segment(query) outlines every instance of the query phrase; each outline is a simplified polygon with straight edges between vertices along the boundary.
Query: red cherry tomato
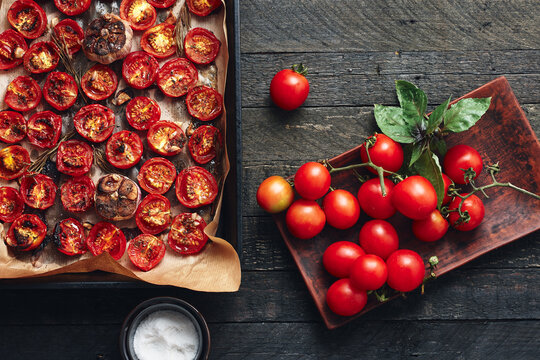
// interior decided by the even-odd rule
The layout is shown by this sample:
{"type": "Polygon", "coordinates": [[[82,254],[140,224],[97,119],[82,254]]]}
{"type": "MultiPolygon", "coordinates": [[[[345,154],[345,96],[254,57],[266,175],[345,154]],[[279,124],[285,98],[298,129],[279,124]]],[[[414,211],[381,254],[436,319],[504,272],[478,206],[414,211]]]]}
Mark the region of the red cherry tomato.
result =
{"type": "Polygon", "coordinates": [[[386,196],[383,197],[379,178],[367,180],[360,188],[357,197],[362,210],[371,217],[377,219],[387,219],[395,214],[396,210],[391,201],[391,196],[394,186],[393,182],[385,177],[384,182],[386,192],[386,196]]]}
{"type": "Polygon", "coordinates": [[[10,7],[7,13],[7,17],[10,24],[26,39],[35,39],[42,35],[46,29],[47,25],[47,18],[44,10],[35,2],[31,0],[15,0],[10,7]]]}
{"type": "Polygon", "coordinates": [[[151,5],[145,0],[122,0],[120,7],[120,17],[128,22],[133,30],[146,30],[155,24],[157,14],[155,8],[151,5]]]}
{"type": "Polygon", "coordinates": [[[208,125],[204,125],[197,128],[191,136],[188,142],[188,148],[193,159],[200,164],[206,164],[216,157],[219,148],[223,146],[221,134],[216,127],[208,125]]]}
{"type": "Polygon", "coordinates": [[[27,150],[21,146],[17,145],[11,145],[0,150],[0,178],[7,180],[12,180],[19,177],[26,172],[31,163],[29,154],[27,150]]]}
{"type": "Polygon", "coordinates": [[[284,211],[290,206],[294,199],[294,192],[290,184],[285,179],[280,176],[270,176],[259,185],[256,196],[259,206],[264,210],[270,213],[278,213],[284,211]]]}
{"type": "Polygon", "coordinates": [[[186,4],[191,12],[196,15],[201,16],[206,16],[221,6],[221,0],[186,0],[186,4]]]}
{"type": "Polygon", "coordinates": [[[118,83],[118,79],[116,74],[109,66],[101,64],[97,64],[92,67],[82,76],[81,83],[81,87],[88,98],[98,101],[106,99],[116,91],[118,83]]]}
{"type": "Polygon", "coordinates": [[[170,231],[168,234],[168,243],[172,250],[183,255],[195,254],[201,251],[207,242],[208,238],[204,231],[206,223],[200,215],[196,213],[183,213],[176,216],[172,222],[170,231]]]}
{"type": "Polygon", "coordinates": [[[8,29],[1,33],[0,34],[0,70],[7,70],[15,67],[19,65],[23,62],[24,55],[28,48],[25,39],[17,32],[11,29],[8,29]]]}
{"type": "Polygon", "coordinates": [[[209,121],[214,119],[222,113],[223,107],[223,97],[214,89],[207,86],[197,86],[189,90],[186,99],[186,103],[188,111],[192,116],[202,121],[209,121]]]}
{"type": "Polygon", "coordinates": [[[171,97],[179,97],[184,95],[198,82],[198,72],[194,65],[188,60],[184,58],[176,58],[170,60],[163,65],[158,72],[156,82],[158,86],[165,95],[171,97]]]}
{"type": "Polygon", "coordinates": [[[322,262],[325,269],[332,275],[339,278],[345,278],[349,276],[351,267],[355,260],[359,257],[365,254],[364,250],[358,245],[352,242],[346,241],[339,241],[330,245],[323,254],[322,262]]]}
{"type": "Polygon", "coordinates": [[[60,111],[70,108],[76,101],[78,93],[78,88],[77,84],[72,76],[66,73],[57,71],[48,74],[43,89],[43,94],[45,99],[51,106],[60,111]]]}
{"type": "Polygon", "coordinates": [[[136,267],[143,271],[148,271],[152,269],[160,263],[164,257],[166,252],[166,248],[164,243],[161,239],[149,234],[142,234],[129,241],[127,252],[130,260],[136,267]]]}
{"type": "Polygon", "coordinates": [[[47,233],[47,227],[43,221],[36,215],[32,214],[23,214],[13,221],[9,229],[5,238],[5,241],[7,245],[19,251],[30,251],[35,249],[41,245],[47,233]]]}
{"type": "Polygon", "coordinates": [[[132,127],[138,130],[148,130],[151,125],[160,120],[161,114],[161,109],[156,101],[147,97],[139,96],[131,100],[126,107],[126,118],[132,127]]]}
{"type": "Polygon", "coordinates": [[[25,71],[26,70],[31,73],[36,74],[48,72],[56,68],[59,61],[58,49],[54,43],[49,41],[41,41],[33,44],[26,52],[23,59],[25,71]]]}
{"type": "Polygon", "coordinates": [[[73,177],[68,179],[67,182],[62,185],[60,190],[61,194],[61,201],[65,210],[78,213],[88,211],[94,204],[95,186],[90,177],[82,175],[84,176],[73,177]]]}
{"type": "Polygon", "coordinates": [[[47,209],[53,205],[56,197],[57,186],[53,180],[49,176],[41,174],[30,174],[22,177],[20,183],[20,189],[21,197],[26,205],[32,208],[39,209],[47,209]]]}
{"type": "Polygon", "coordinates": [[[60,11],[66,15],[70,16],[74,16],[79,15],[88,10],[91,4],[91,0],[54,0],[55,5],[58,9],[60,11]]]}
{"type": "Polygon", "coordinates": [[[163,120],[152,124],[149,129],[147,135],[148,144],[151,149],[158,154],[165,156],[170,156],[178,154],[182,151],[187,140],[185,134],[178,124],[168,121],[163,121],[163,120]]]}
{"type": "Polygon", "coordinates": [[[299,199],[299,200],[294,201],[288,209],[286,215],[286,224],[288,229],[292,235],[300,239],[309,239],[315,236],[321,232],[326,222],[326,217],[324,212],[316,202],[312,200],[299,199]]]}
{"type": "Polygon", "coordinates": [[[67,50],[70,55],[73,55],[78,52],[81,48],[84,37],[84,33],[82,29],[77,22],[71,19],[64,19],[55,26],[53,30],[55,35],[60,41],[65,43],[67,50]]]}
{"type": "Polygon", "coordinates": [[[205,169],[197,166],[191,166],[181,171],[177,177],[175,187],[176,196],[181,204],[189,208],[196,208],[210,204],[215,200],[218,190],[218,185],[213,175],[205,169]]]}
{"type": "Polygon", "coordinates": [[[115,125],[115,116],[113,111],[107,107],[99,104],[90,104],[82,107],[75,115],[73,119],[76,131],[85,139],[96,143],[105,141],[113,132],[115,125]]]}
{"type": "Polygon", "coordinates": [[[445,194],[443,199],[442,204],[446,204],[450,202],[452,199],[453,198],[449,195],[448,194],[449,187],[453,184],[452,180],[445,174],[443,172],[442,176],[444,185],[444,194],[445,194]]]}
{"type": "Polygon", "coordinates": [[[171,206],[169,200],[164,196],[156,194],[150,194],[145,197],[138,206],[135,217],[137,227],[144,233],[156,235],[169,227],[171,223],[171,206]]]}
{"type": "Polygon", "coordinates": [[[351,316],[357,314],[364,308],[367,303],[367,292],[364,290],[360,290],[352,286],[350,279],[340,279],[331,285],[326,294],[326,302],[331,311],[342,316],[351,316]]]}
{"type": "Polygon", "coordinates": [[[6,186],[2,186],[0,189],[0,221],[11,223],[15,219],[22,215],[24,208],[24,204],[19,192],[15,189],[11,187],[6,186]]]}
{"type": "Polygon", "coordinates": [[[107,142],[105,150],[107,161],[114,166],[121,169],[126,169],[134,166],[140,161],[143,151],[143,145],[141,139],[136,133],[125,130],[123,130],[112,135],[107,142]]]}
{"type": "Polygon", "coordinates": [[[387,259],[389,255],[398,249],[399,245],[399,240],[398,235],[394,227],[386,221],[377,219],[366,222],[361,228],[359,236],[359,241],[360,245],[367,254],[373,254],[378,256],[385,260],[387,259]]]}
{"type": "Polygon", "coordinates": [[[111,223],[105,221],[101,221],[94,225],[90,231],[86,240],[86,245],[89,251],[95,256],[97,256],[105,252],[109,253],[115,260],[119,260],[125,252],[126,246],[126,239],[124,234],[121,229],[120,229],[111,223]]]}
{"type": "Polygon", "coordinates": [[[402,292],[408,292],[413,290],[422,284],[425,274],[425,270],[423,261],[419,254],[411,250],[404,249],[400,249],[391,254],[386,261],[388,273],[387,284],[394,290],[402,292]]]}
{"type": "Polygon", "coordinates": [[[146,30],[142,36],[140,42],[142,50],[159,59],[167,58],[175,54],[177,47],[175,39],[175,21],[174,17],[170,17],[164,22],[154,26],[146,30]]]}
{"type": "Polygon", "coordinates": [[[0,141],[10,144],[18,143],[26,136],[27,130],[27,123],[24,117],[20,113],[12,111],[0,111],[0,141]]]}
{"type": "Polygon", "coordinates": [[[27,128],[28,141],[32,144],[41,148],[52,148],[58,143],[62,130],[62,118],[51,111],[36,112],[28,121],[27,128]]]}
{"type": "MultiPolygon", "coordinates": [[[[463,201],[461,208],[462,213],[467,212],[469,219],[467,222],[458,222],[459,216],[457,210],[461,201],[461,198],[457,197],[450,203],[449,208],[450,211],[449,216],[449,221],[452,226],[457,230],[464,231],[469,231],[479,226],[483,219],[485,214],[485,209],[483,203],[480,198],[473,194],[463,201]]],[[[465,193],[460,196],[466,196],[469,194],[465,193]]]]}
{"type": "Polygon", "coordinates": [[[8,106],[14,110],[23,112],[32,110],[36,108],[40,102],[42,95],[41,89],[35,80],[28,76],[19,76],[10,83],[7,88],[4,101],[8,106]]]}
{"type": "Polygon", "coordinates": [[[176,177],[176,168],[170,161],[164,158],[155,157],[146,161],[142,166],[137,177],[140,185],[143,189],[152,194],[163,194],[167,192],[173,184],[176,177]]]}
{"type": "Polygon", "coordinates": [[[218,38],[210,31],[204,28],[198,27],[191,29],[186,35],[184,39],[184,46],[185,56],[194,63],[199,64],[208,64],[215,60],[218,54],[221,44],[218,38]]]}
{"type": "Polygon", "coordinates": [[[173,5],[176,1],[177,0],[147,0],[148,2],[148,3],[157,8],[167,8],[173,5]]]}
{"type": "MultiPolygon", "coordinates": [[[[374,136],[376,140],[375,144],[369,147],[367,152],[366,149],[366,142],[362,146],[360,152],[362,162],[368,162],[368,150],[369,152],[369,157],[374,164],[381,167],[390,172],[397,172],[401,167],[403,163],[404,155],[401,145],[384,134],[376,134],[374,136]]],[[[369,171],[375,174],[378,174],[373,168],[368,167],[369,171]]],[[[385,171],[384,176],[390,175],[385,171]]],[[[373,139],[373,136],[367,139],[373,139]]]]}
{"type": "Polygon", "coordinates": [[[352,265],[350,271],[350,276],[351,284],[358,289],[367,290],[377,290],[385,284],[388,275],[387,268],[384,260],[376,255],[368,254],[359,257],[352,265]]]}
{"type": "Polygon", "coordinates": [[[93,150],[86,142],[78,140],[68,140],[60,143],[57,153],[57,169],[62,173],[73,176],[79,176],[89,172],[93,162],[93,150]]]}
{"type": "Polygon", "coordinates": [[[443,169],[445,174],[449,176],[452,181],[457,184],[463,184],[467,183],[464,176],[465,175],[464,170],[471,168],[473,169],[476,175],[474,179],[478,177],[482,170],[483,166],[483,162],[479,153],[473,148],[464,144],[460,144],[454,146],[447,151],[443,161],[443,169]]]}
{"type": "Polygon", "coordinates": [[[412,230],[415,236],[420,240],[426,242],[431,242],[436,241],[440,239],[445,235],[447,231],[449,226],[448,222],[441,214],[439,210],[435,209],[426,219],[418,220],[414,220],[412,223],[412,230]]]}
{"type": "Polygon", "coordinates": [[[136,89],[143,89],[148,87],[155,82],[159,65],[155,57],[143,51],[137,51],[131,53],[124,59],[122,67],[122,76],[128,85],[136,89]]]}
{"type": "Polygon", "coordinates": [[[302,105],[306,99],[309,93],[309,83],[304,74],[290,69],[285,69],[278,72],[273,78],[270,85],[270,96],[275,104],[282,109],[290,111],[295,109],[302,105]]]}
{"type": "Polygon", "coordinates": [[[421,176],[415,175],[405,179],[396,185],[393,190],[391,199],[394,206],[400,213],[407,217],[416,220],[426,219],[437,206],[437,197],[436,192],[432,184],[425,178],[421,176]]]}
{"type": "Polygon", "coordinates": [[[315,200],[320,198],[328,192],[331,182],[331,177],[329,172],[324,165],[316,162],[309,162],[302,165],[297,171],[294,178],[294,185],[297,192],[302,198],[310,200],[315,200]]]}
{"type": "Polygon", "coordinates": [[[63,220],[56,225],[54,230],[53,241],[59,251],[67,255],[73,256],[76,255],[81,255],[87,252],[86,242],[84,228],[78,220],[71,218],[63,220]]]}
{"type": "Polygon", "coordinates": [[[360,215],[360,207],[356,198],[356,197],[346,190],[340,189],[332,191],[325,196],[323,202],[323,207],[327,223],[332,226],[338,229],[347,229],[356,224],[360,215]]]}

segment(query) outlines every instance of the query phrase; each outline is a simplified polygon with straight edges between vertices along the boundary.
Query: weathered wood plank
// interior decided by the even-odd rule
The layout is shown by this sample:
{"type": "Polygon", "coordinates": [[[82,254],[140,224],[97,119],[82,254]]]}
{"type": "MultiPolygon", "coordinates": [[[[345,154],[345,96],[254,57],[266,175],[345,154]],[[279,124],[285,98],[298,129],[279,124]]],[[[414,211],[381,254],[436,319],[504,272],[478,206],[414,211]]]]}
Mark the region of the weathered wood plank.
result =
{"type": "Polygon", "coordinates": [[[262,52],[307,52],[336,51],[359,51],[432,50],[437,51],[462,50],[535,49],[540,47],[540,4],[534,0],[504,1],[440,1],[427,3],[420,0],[365,1],[351,0],[336,1],[326,0],[302,0],[291,2],[280,2],[278,7],[272,0],[242,0],[241,5],[241,49],[243,53],[262,52]]]}

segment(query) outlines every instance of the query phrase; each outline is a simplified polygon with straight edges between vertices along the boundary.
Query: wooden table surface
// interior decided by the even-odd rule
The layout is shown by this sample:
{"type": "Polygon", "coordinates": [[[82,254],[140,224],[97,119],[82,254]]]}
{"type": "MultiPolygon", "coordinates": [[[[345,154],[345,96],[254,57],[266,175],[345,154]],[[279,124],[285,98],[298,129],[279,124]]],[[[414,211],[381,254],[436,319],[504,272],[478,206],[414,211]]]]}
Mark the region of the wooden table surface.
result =
{"type": "Polygon", "coordinates": [[[243,213],[242,285],[238,293],[198,293],[184,289],[144,286],[94,286],[84,289],[74,286],[68,289],[13,286],[0,288],[0,359],[70,359],[119,359],[118,338],[121,324],[128,312],[141,301],[156,296],[175,296],[188,301],[201,310],[209,323],[212,339],[211,359],[399,359],[403,358],[438,359],[536,359],[540,348],[540,231],[480,258],[430,284],[424,296],[417,294],[392,302],[337,330],[327,330],[271,218],[256,206],[255,195],[257,186],[267,175],[292,175],[297,167],[306,161],[332,157],[360,143],[376,129],[371,109],[374,102],[395,106],[394,79],[404,79],[415,83],[427,92],[430,108],[444,101],[451,95],[455,98],[501,75],[506,76],[537,134],[540,129],[540,3],[536,1],[419,1],[299,0],[295,1],[241,0],[241,25],[243,192],[243,213]],[[309,66],[310,95],[304,106],[293,112],[282,112],[272,105],[268,92],[270,80],[278,70],[300,62],[309,66]]]}

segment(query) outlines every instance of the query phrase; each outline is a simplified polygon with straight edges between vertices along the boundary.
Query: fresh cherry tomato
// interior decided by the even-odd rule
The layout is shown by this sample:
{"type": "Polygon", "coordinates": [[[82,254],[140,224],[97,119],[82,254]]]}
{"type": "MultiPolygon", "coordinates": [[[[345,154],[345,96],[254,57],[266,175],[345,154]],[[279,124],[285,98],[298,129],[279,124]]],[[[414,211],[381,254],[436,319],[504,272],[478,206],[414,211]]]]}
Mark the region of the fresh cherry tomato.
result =
{"type": "Polygon", "coordinates": [[[11,187],[7,186],[2,186],[0,189],[0,221],[11,223],[15,219],[22,215],[24,208],[24,204],[19,192],[15,189],[11,187]]]}
{"type": "Polygon", "coordinates": [[[380,180],[377,178],[366,181],[360,188],[357,196],[361,208],[366,214],[375,219],[387,219],[395,214],[396,210],[391,201],[391,196],[394,186],[393,182],[388,179],[384,178],[384,184],[386,192],[386,196],[382,195],[380,180]]]}
{"type": "Polygon", "coordinates": [[[155,24],[157,14],[155,8],[151,5],[145,0],[122,0],[120,7],[120,17],[128,22],[133,30],[146,30],[155,24]]]}
{"type": "Polygon", "coordinates": [[[127,252],[130,260],[137,268],[143,271],[149,271],[159,264],[164,257],[166,252],[166,248],[164,243],[161,239],[149,234],[142,234],[129,241],[127,252]]]}
{"type": "Polygon", "coordinates": [[[294,186],[299,195],[304,199],[313,200],[319,199],[328,192],[331,182],[331,177],[329,172],[324,165],[316,162],[309,162],[302,165],[295,174],[294,179],[294,186]]]}
{"type": "MultiPolygon", "coordinates": [[[[483,203],[480,198],[473,194],[463,201],[461,208],[461,211],[468,214],[469,220],[465,222],[459,222],[459,215],[457,210],[461,201],[461,198],[455,197],[449,206],[450,213],[449,214],[449,222],[456,230],[465,231],[469,231],[479,226],[483,219],[485,214],[485,209],[483,203]]],[[[466,196],[469,194],[465,193],[460,196],[466,196]]]]}
{"type": "Polygon", "coordinates": [[[221,44],[218,38],[210,31],[204,28],[197,27],[190,30],[186,35],[184,39],[184,50],[187,58],[194,63],[199,64],[208,64],[215,60],[218,54],[221,44]]]}
{"type": "Polygon", "coordinates": [[[364,308],[367,303],[367,292],[364,290],[360,290],[354,287],[349,278],[340,279],[331,285],[326,294],[326,302],[331,311],[342,316],[351,316],[357,314],[364,308]]]}
{"type": "Polygon", "coordinates": [[[157,8],[167,8],[173,5],[176,1],[177,0],[147,0],[148,2],[148,3],[157,8]]]}
{"type": "Polygon", "coordinates": [[[346,241],[339,241],[331,244],[325,251],[322,258],[323,265],[327,272],[336,277],[341,278],[345,278],[349,276],[351,267],[355,260],[359,257],[365,254],[364,250],[358,245],[352,242],[346,241]]]}
{"type": "Polygon", "coordinates": [[[150,194],[145,197],[138,206],[135,217],[137,227],[144,233],[155,235],[167,229],[171,223],[171,206],[169,200],[164,196],[157,194],[150,194]]]}
{"type": "Polygon", "coordinates": [[[52,148],[58,143],[62,130],[62,118],[58,115],[49,110],[35,113],[28,121],[27,126],[27,131],[28,139],[30,143],[41,148],[52,148]]]}
{"type": "Polygon", "coordinates": [[[47,77],[43,88],[44,98],[51,106],[60,111],[70,108],[75,102],[77,98],[78,92],[77,84],[72,76],[63,72],[51,72],[47,77]]]}
{"type": "Polygon", "coordinates": [[[446,204],[448,203],[452,200],[452,196],[448,195],[448,191],[451,184],[452,186],[453,182],[447,175],[443,173],[442,175],[444,186],[444,197],[442,203],[442,204],[446,204]]]}
{"type": "Polygon", "coordinates": [[[158,154],[165,156],[170,156],[178,154],[182,151],[187,140],[185,134],[178,124],[168,121],[159,121],[152,124],[149,129],[147,135],[148,144],[151,149],[158,154]]]}
{"type": "Polygon", "coordinates": [[[96,143],[105,141],[113,132],[115,125],[115,116],[113,111],[107,107],[99,104],[90,104],[82,107],[75,115],[73,119],[76,131],[83,137],[88,140],[96,143]]]}
{"type": "Polygon", "coordinates": [[[80,213],[85,212],[91,208],[94,204],[95,186],[90,177],[83,175],[84,176],[73,177],[68,179],[67,182],[62,185],[60,190],[61,194],[61,201],[65,210],[72,212],[80,213]]]}
{"type": "Polygon", "coordinates": [[[172,222],[170,231],[168,234],[168,243],[172,250],[183,255],[195,254],[201,251],[207,242],[208,238],[204,231],[206,223],[200,215],[196,213],[183,213],[176,216],[172,222]]]}
{"type": "Polygon", "coordinates": [[[186,4],[191,12],[196,15],[201,16],[206,16],[221,6],[221,0],[186,0],[186,4]]]}
{"type": "Polygon", "coordinates": [[[23,62],[24,55],[28,48],[25,39],[17,32],[11,29],[8,29],[1,33],[0,34],[0,70],[7,70],[15,67],[19,65],[23,62]]]}
{"type": "Polygon", "coordinates": [[[118,83],[118,79],[116,74],[109,66],[101,64],[97,64],[92,67],[82,76],[81,83],[81,87],[88,98],[98,101],[106,99],[116,91],[118,83]]]}
{"type": "Polygon", "coordinates": [[[197,128],[191,136],[188,142],[188,148],[193,159],[200,164],[205,164],[207,163],[216,157],[218,150],[223,144],[221,134],[216,127],[208,125],[204,125],[197,128]]]}
{"type": "Polygon", "coordinates": [[[123,130],[112,135],[107,142],[105,151],[108,162],[114,166],[121,169],[126,169],[134,166],[140,161],[143,151],[143,145],[139,136],[134,132],[123,130]]]}
{"type": "Polygon", "coordinates": [[[57,186],[53,180],[49,176],[41,174],[30,174],[22,177],[20,183],[20,189],[21,197],[26,205],[32,208],[39,209],[47,209],[53,205],[56,197],[57,186]]]}
{"type": "Polygon", "coordinates": [[[27,130],[27,123],[24,117],[20,113],[12,111],[0,111],[0,141],[10,144],[18,143],[26,136],[27,130]]]}
{"type": "Polygon", "coordinates": [[[53,30],[55,35],[60,42],[65,44],[69,55],[73,55],[78,52],[81,48],[84,37],[84,33],[82,29],[77,22],[71,19],[64,19],[55,26],[53,30]]]}
{"type": "Polygon", "coordinates": [[[309,83],[305,76],[305,71],[301,70],[297,71],[295,66],[293,69],[285,69],[278,72],[273,78],[270,85],[270,96],[275,104],[282,109],[287,110],[294,110],[303,104],[309,93],[309,83]]]}
{"type": "Polygon", "coordinates": [[[483,162],[481,156],[475,149],[467,145],[462,144],[458,144],[449,149],[446,154],[443,161],[443,169],[445,174],[449,176],[452,181],[457,184],[464,184],[469,182],[465,180],[465,170],[472,168],[476,174],[474,180],[478,177],[482,170],[483,166],[483,162]]]}
{"type": "Polygon", "coordinates": [[[437,206],[437,197],[436,192],[432,184],[425,178],[418,175],[414,175],[405,179],[396,185],[393,189],[391,199],[394,206],[400,213],[407,217],[416,220],[426,219],[437,206]]]}
{"type": "Polygon", "coordinates": [[[376,255],[385,260],[387,259],[389,255],[398,249],[399,245],[399,240],[398,235],[395,229],[391,224],[383,220],[377,219],[366,222],[361,228],[359,236],[359,243],[366,253],[376,255]]]}
{"type": "Polygon", "coordinates": [[[122,75],[127,84],[136,89],[143,89],[148,87],[155,82],[159,65],[155,57],[143,51],[138,51],[130,53],[124,60],[122,67],[122,75]]]}
{"type": "Polygon", "coordinates": [[[46,29],[47,25],[47,18],[44,10],[35,2],[31,0],[15,0],[10,7],[7,13],[7,17],[10,24],[26,39],[35,39],[42,35],[46,29]]]}
{"type": "Polygon", "coordinates": [[[158,72],[156,82],[158,86],[164,94],[170,97],[179,97],[184,95],[198,82],[198,72],[194,65],[188,60],[184,58],[176,58],[170,60],[163,65],[158,72]]]}
{"type": "Polygon", "coordinates": [[[186,98],[186,102],[188,111],[192,116],[202,121],[209,121],[214,119],[222,113],[223,107],[223,98],[214,88],[202,85],[190,89],[186,98]]]}
{"type": "Polygon", "coordinates": [[[196,208],[210,204],[215,200],[218,190],[218,186],[216,180],[212,174],[205,169],[197,166],[191,166],[181,171],[177,177],[175,187],[176,195],[181,204],[189,208],[196,208]]]}
{"type": "Polygon", "coordinates": [[[5,238],[5,241],[7,245],[19,251],[30,251],[35,249],[41,245],[47,233],[47,227],[43,221],[36,215],[32,214],[23,214],[13,221],[9,229],[5,238]]]}
{"type": "Polygon", "coordinates": [[[125,252],[126,246],[126,239],[124,234],[121,229],[120,229],[111,223],[105,221],[101,221],[94,225],[90,231],[86,240],[86,245],[89,251],[95,256],[97,256],[105,252],[109,253],[115,260],[119,260],[125,252]]]}
{"type": "Polygon", "coordinates": [[[423,261],[419,254],[411,250],[405,249],[400,249],[391,254],[386,261],[388,273],[387,284],[394,290],[402,292],[408,292],[413,290],[422,284],[425,274],[425,270],[423,261]]]}
{"type": "Polygon", "coordinates": [[[146,161],[142,166],[137,176],[140,186],[146,191],[152,194],[163,194],[167,192],[173,184],[176,177],[176,168],[170,161],[164,158],[155,157],[146,161]]]}
{"type": "Polygon", "coordinates": [[[81,255],[87,252],[86,242],[84,228],[78,220],[71,218],[67,218],[56,224],[53,237],[53,241],[59,251],[70,256],[81,255]]]}
{"type": "Polygon", "coordinates": [[[278,213],[287,209],[292,203],[294,199],[294,191],[289,183],[282,176],[270,176],[259,185],[256,196],[259,206],[264,210],[270,213],[278,213]]]}
{"type": "Polygon", "coordinates": [[[54,0],[55,5],[58,9],[58,10],[66,15],[70,16],[74,16],[79,15],[86,11],[90,7],[92,0],[54,0]]]}
{"type": "Polygon", "coordinates": [[[326,218],[328,224],[338,229],[347,229],[356,224],[360,215],[360,207],[356,198],[356,197],[346,190],[340,189],[336,189],[327,194],[324,198],[323,203],[323,208],[326,218]]]}
{"type": "Polygon", "coordinates": [[[19,76],[10,83],[7,88],[4,101],[8,106],[14,110],[23,112],[35,109],[38,105],[42,97],[42,92],[37,82],[29,76],[19,76]]]}
{"type": "Polygon", "coordinates": [[[150,28],[143,33],[140,43],[142,50],[159,59],[167,58],[175,54],[177,47],[175,39],[175,21],[174,17],[169,17],[166,21],[150,28]]]}
{"type": "Polygon", "coordinates": [[[24,63],[24,69],[31,73],[36,74],[52,71],[51,70],[55,69],[59,61],[58,49],[54,43],[49,41],[41,41],[33,44],[26,52],[23,59],[24,63]]]}
{"type": "Polygon", "coordinates": [[[448,222],[441,214],[439,210],[435,209],[426,219],[418,220],[414,220],[412,223],[412,230],[415,236],[420,240],[426,242],[431,242],[436,241],[440,239],[445,235],[447,231],[449,226],[448,222]]]}
{"type": "Polygon", "coordinates": [[[286,213],[286,224],[288,229],[292,235],[300,239],[308,239],[312,238],[321,232],[326,222],[326,217],[324,212],[316,202],[312,200],[298,199],[291,204],[286,213]]]}
{"type": "Polygon", "coordinates": [[[372,254],[367,254],[359,257],[352,265],[350,271],[350,276],[351,284],[358,289],[367,290],[377,290],[385,284],[388,273],[385,261],[379,256],[372,254]]]}
{"type": "Polygon", "coordinates": [[[11,145],[0,150],[0,178],[7,180],[12,180],[19,177],[26,172],[31,163],[30,159],[30,155],[26,149],[19,145],[11,145]]]}
{"type": "Polygon", "coordinates": [[[140,96],[132,99],[128,104],[126,108],[126,118],[132,127],[138,130],[148,130],[151,125],[160,120],[161,114],[161,110],[157,102],[149,97],[140,96]]]}
{"type": "Polygon", "coordinates": [[[73,176],[79,176],[89,172],[93,162],[93,150],[86,142],[78,140],[68,140],[60,143],[57,153],[57,169],[62,173],[73,176]]]}
{"type": "MultiPolygon", "coordinates": [[[[392,172],[397,172],[401,167],[403,163],[404,155],[401,145],[384,134],[377,134],[367,139],[371,140],[374,136],[376,140],[374,145],[369,147],[367,152],[366,149],[366,143],[363,144],[360,150],[360,154],[362,162],[368,162],[368,152],[371,160],[374,164],[388,170],[384,172],[385,176],[389,175],[388,171],[392,172]]],[[[378,174],[373,168],[368,167],[369,171],[375,174],[378,174]]]]}

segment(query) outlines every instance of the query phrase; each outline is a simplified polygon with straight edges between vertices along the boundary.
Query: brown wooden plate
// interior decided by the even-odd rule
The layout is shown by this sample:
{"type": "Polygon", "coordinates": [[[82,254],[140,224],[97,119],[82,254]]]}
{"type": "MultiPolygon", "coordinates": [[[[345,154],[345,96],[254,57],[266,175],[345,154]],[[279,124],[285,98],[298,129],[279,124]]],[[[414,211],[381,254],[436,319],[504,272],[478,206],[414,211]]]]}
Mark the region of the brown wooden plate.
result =
{"type": "MultiPolygon", "coordinates": [[[[505,77],[501,77],[461,97],[466,98],[492,97],[490,108],[474,127],[465,132],[449,135],[446,140],[449,147],[459,143],[467,144],[477,149],[483,158],[484,165],[499,162],[502,170],[496,178],[502,182],[510,182],[535,193],[539,193],[540,175],[540,144],[505,77]]],[[[483,199],[486,210],[485,218],[479,227],[469,232],[461,232],[451,229],[443,239],[433,243],[422,242],[414,238],[411,229],[411,221],[398,213],[388,220],[395,226],[400,238],[400,248],[412,249],[418,252],[426,263],[430,256],[437,255],[440,261],[436,273],[440,276],[490,251],[540,229],[540,202],[531,197],[508,188],[499,188],[487,190],[489,197],[483,199]]],[[[348,240],[357,242],[361,225],[370,218],[364,214],[353,228],[346,230],[339,230],[326,226],[322,233],[310,240],[301,240],[292,236],[286,228],[284,213],[274,217],[281,234],[297,265],[326,325],[330,329],[338,327],[381,305],[372,295],[362,312],[352,317],[343,317],[335,314],[327,307],[325,299],[327,289],[336,279],[327,273],[322,265],[322,253],[332,243],[339,240],[348,240]]],[[[354,175],[350,171],[332,174],[332,187],[346,189],[356,194],[360,185],[354,175]]],[[[330,160],[332,166],[337,167],[361,162],[358,146],[330,160]]],[[[489,175],[484,171],[476,181],[477,186],[490,183],[489,175]]]]}

